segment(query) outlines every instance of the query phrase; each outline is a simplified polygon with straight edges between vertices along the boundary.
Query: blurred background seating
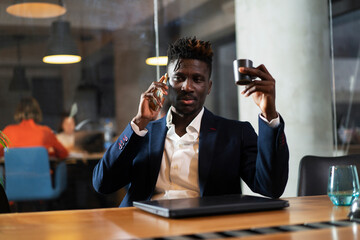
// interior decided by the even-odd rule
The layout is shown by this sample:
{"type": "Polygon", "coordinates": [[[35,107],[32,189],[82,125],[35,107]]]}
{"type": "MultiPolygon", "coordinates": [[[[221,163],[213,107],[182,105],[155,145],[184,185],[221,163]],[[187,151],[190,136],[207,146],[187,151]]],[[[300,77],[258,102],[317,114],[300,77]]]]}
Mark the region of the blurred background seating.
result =
{"type": "Polygon", "coordinates": [[[66,188],[67,184],[67,171],[65,162],[59,162],[55,168],[53,175],[53,181],[51,175],[50,164],[47,150],[43,147],[29,147],[25,148],[10,148],[5,153],[5,188],[7,196],[10,201],[20,202],[25,201],[44,200],[57,199],[66,188]]]}
{"type": "Polygon", "coordinates": [[[355,165],[359,175],[360,167],[360,155],[349,155],[334,157],[328,157],[312,156],[308,155],[303,157],[300,162],[299,170],[298,187],[298,196],[323,195],[327,195],[327,190],[329,174],[329,170],[330,166],[337,165],[355,165]]]}

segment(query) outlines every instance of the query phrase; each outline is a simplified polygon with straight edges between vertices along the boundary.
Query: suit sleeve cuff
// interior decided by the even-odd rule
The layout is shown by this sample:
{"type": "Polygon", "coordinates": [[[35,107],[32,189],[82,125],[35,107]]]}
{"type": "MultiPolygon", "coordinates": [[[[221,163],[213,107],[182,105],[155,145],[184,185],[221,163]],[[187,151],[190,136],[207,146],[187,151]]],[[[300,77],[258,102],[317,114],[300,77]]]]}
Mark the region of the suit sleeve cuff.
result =
{"type": "Polygon", "coordinates": [[[272,128],[275,128],[279,126],[280,124],[280,116],[278,113],[278,116],[270,121],[270,122],[264,117],[260,114],[259,115],[259,116],[266,124],[272,128]]]}
{"type": "Polygon", "coordinates": [[[148,130],[147,129],[141,130],[139,130],[139,127],[132,121],[130,122],[132,130],[138,135],[138,136],[143,137],[147,134],[148,130]]]}

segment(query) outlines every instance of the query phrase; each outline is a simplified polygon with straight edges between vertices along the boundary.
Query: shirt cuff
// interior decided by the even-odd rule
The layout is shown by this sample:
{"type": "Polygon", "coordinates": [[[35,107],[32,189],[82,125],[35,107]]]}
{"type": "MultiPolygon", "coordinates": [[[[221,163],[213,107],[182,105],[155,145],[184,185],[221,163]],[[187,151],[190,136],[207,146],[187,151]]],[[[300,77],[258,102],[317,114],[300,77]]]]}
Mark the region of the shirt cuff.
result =
{"type": "Polygon", "coordinates": [[[138,126],[132,121],[130,122],[132,130],[138,135],[138,136],[143,137],[147,134],[148,130],[145,128],[144,130],[140,130],[138,126]]]}
{"type": "Polygon", "coordinates": [[[280,116],[278,113],[278,116],[270,121],[270,122],[264,117],[260,114],[259,115],[259,116],[266,124],[272,128],[275,128],[279,126],[280,124],[280,116]]]}

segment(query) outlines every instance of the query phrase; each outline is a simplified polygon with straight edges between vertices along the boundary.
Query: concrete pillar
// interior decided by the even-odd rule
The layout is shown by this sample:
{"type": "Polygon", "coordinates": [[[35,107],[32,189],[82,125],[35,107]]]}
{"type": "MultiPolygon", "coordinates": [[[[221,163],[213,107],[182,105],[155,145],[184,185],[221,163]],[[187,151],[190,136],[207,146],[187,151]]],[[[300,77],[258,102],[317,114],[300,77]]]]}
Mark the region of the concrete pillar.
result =
{"type": "MultiPolygon", "coordinates": [[[[266,1],[262,0],[235,0],[237,58],[248,58],[253,60],[255,67],[263,63],[276,80],[276,99],[277,109],[284,119],[286,124],[285,128],[290,152],[290,167],[288,184],[283,196],[296,196],[297,190],[298,170],[299,162],[304,155],[323,155],[332,156],[333,150],[332,112],[331,107],[330,48],[328,13],[327,0],[318,1],[308,0],[295,1],[279,0],[266,1]]],[[[257,131],[257,116],[260,111],[253,101],[251,97],[247,98],[239,94],[239,115],[240,120],[250,121],[257,131]]],[[[239,87],[239,92],[242,91],[243,87],[239,87]]],[[[249,191],[245,187],[245,194],[249,191]]]]}

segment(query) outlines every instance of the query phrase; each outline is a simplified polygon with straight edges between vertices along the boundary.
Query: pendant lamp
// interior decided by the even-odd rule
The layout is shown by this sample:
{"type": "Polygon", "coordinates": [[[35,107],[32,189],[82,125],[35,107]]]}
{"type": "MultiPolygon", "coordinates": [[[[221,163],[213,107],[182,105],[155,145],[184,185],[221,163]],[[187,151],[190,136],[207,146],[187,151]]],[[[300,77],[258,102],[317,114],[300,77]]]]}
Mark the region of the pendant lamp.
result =
{"type": "Polygon", "coordinates": [[[62,15],[66,13],[66,8],[65,8],[62,0],[15,0],[14,3],[7,7],[6,12],[14,16],[26,18],[48,18],[57,17],[62,15]]]}
{"type": "Polygon", "coordinates": [[[25,91],[30,90],[29,84],[25,73],[25,67],[20,65],[16,66],[15,66],[13,74],[13,78],[12,78],[9,86],[9,90],[12,91],[25,91]]]}
{"type": "Polygon", "coordinates": [[[25,71],[25,67],[21,65],[21,56],[20,41],[22,38],[22,36],[16,36],[17,44],[17,57],[18,65],[14,67],[13,76],[10,83],[9,88],[10,91],[23,91],[30,90],[30,87],[28,81],[26,77],[25,71]]]}
{"type": "Polygon", "coordinates": [[[67,64],[76,63],[81,61],[81,56],[79,56],[77,47],[75,42],[71,35],[70,30],[70,23],[67,21],[58,20],[53,22],[51,28],[50,38],[48,44],[47,51],[45,57],[43,58],[43,62],[51,64],[67,64]]]}

